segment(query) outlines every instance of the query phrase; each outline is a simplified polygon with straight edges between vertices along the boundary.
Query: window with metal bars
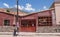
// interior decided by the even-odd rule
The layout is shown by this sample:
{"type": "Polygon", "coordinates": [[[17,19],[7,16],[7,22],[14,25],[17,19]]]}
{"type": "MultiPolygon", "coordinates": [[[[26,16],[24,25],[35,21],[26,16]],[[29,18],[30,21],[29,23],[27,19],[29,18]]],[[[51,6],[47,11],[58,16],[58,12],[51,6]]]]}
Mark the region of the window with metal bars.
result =
{"type": "Polygon", "coordinates": [[[52,26],[52,17],[38,17],[38,26],[52,26]]]}
{"type": "Polygon", "coordinates": [[[9,26],[10,24],[10,20],[4,20],[4,26],[9,26]]]}

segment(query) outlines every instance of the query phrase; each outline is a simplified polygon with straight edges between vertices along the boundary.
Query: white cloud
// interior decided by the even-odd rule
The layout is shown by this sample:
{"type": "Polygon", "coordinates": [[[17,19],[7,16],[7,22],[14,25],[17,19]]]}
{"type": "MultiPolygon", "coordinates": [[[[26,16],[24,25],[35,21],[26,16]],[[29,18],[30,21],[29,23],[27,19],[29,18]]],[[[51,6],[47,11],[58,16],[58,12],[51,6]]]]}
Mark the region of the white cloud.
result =
{"type": "Polygon", "coordinates": [[[3,5],[7,7],[8,9],[9,7],[9,5],[7,3],[3,3],[3,5]]]}
{"type": "MultiPolygon", "coordinates": [[[[32,6],[32,5],[28,3],[27,3],[25,7],[20,5],[18,5],[18,8],[21,10],[31,11],[35,11],[34,7],[33,9],[32,6]]],[[[13,6],[16,8],[17,8],[17,5],[13,6]]]]}
{"type": "Polygon", "coordinates": [[[46,10],[48,8],[45,6],[43,6],[43,9],[46,10]]]}
{"type": "Polygon", "coordinates": [[[27,2],[25,9],[25,10],[30,11],[36,11],[34,10],[36,9],[32,8],[32,5],[28,3],[27,2]]]}
{"type": "Polygon", "coordinates": [[[41,11],[41,9],[38,9],[38,11],[41,11]]]}
{"type": "MultiPolygon", "coordinates": [[[[18,5],[18,9],[22,10],[24,7],[25,6],[22,6],[18,5]]],[[[17,5],[14,6],[17,8],[17,5]]]]}

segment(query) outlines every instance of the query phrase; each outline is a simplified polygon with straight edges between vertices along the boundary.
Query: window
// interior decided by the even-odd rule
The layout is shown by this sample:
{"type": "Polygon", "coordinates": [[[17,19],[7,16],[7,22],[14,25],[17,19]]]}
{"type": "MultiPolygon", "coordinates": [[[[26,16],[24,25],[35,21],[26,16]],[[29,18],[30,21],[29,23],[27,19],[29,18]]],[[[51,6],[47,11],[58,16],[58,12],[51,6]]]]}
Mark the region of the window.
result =
{"type": "Polygon", "coordinates": [[[4,20],[4,24],[5,26],[9,26],[10,24],[10,20],[4,20]]]}
{"type": "Polygon", "coordinates": [[[52,17],[38,17],[38,26],[52,26],[52,17]]]}

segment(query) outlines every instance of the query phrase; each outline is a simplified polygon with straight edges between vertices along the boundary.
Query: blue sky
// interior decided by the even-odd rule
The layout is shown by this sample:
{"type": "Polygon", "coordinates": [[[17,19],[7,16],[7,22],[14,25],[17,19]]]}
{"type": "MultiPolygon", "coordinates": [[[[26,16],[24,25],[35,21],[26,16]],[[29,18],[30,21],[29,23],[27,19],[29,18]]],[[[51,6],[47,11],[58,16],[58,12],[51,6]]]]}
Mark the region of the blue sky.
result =
{"type": "MultiPolygon", "coordinates": [[[[49,9],[49,8],[52,4],[54,1],[55,0],[19,0],[19,9],[22,10],[30,12],[35,12],[43,10],[49,9]]],[[[0,8],[16,8],[16,0],[0,0],[0,8]]]]}

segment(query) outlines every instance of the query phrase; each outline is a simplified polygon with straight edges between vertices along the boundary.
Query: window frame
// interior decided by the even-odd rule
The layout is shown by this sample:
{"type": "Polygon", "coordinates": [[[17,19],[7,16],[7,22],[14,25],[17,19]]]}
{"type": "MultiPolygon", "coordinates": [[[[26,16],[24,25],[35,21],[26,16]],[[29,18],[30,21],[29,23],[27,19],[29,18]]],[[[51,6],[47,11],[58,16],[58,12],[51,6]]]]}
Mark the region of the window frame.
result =
{"type": "Polygon", "coordinates": [[[38,26],[52,26],[52,17],[38,17],[38,26]],[[40,22],[41,25],[39,25],[39,19],[43,19],[42,20],[46,19],[46,22],[40,22]],[[42,23],[47,23],[45,24],[42,23]],[[47,20],[48,20],[48,21],[47,22],[47,20]]]}
{"type": "Polygon", "coordinates": [[[10,26],[10,20],[7,20],[7,19],[2,22],[4,22],[4,26],[9,26],[10,26]],[[5,21],[7,21],[9,22],[6,22],[8,24],[6,25],[5,22],[5,21]]]}

